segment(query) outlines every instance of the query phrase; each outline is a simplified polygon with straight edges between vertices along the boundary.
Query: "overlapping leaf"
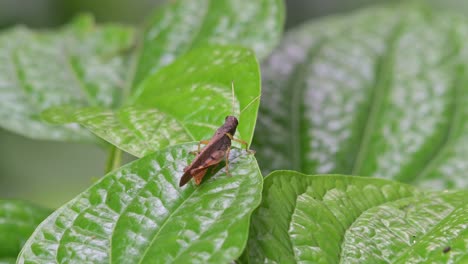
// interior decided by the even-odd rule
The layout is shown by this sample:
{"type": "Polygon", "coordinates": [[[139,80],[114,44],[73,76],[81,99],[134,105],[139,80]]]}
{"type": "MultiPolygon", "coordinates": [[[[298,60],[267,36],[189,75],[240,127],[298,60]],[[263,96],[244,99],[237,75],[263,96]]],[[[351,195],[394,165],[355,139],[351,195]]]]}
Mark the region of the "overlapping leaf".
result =
{"type": "Polygon", "coordinates": [[[322,263],[456,263],[468,257],[466,240],[468,241],[467,211],[468,191],[432,193],[423,193],[410,186],[381,179],[334,175],[311,176],[289,171],[277,171],[266,177],[263,192],[263,200],[259,208],[253,214],[249,241],[244,257],[245,262],[254,263],[294,263],[299,262],[322,263]]]}
{"type": "Polygon", "coordinates": [[[0,200],[0,263],[4,262],[7,263],[13,263],[21,249],[23,245],[40,222],[46,218],[52,211],[22,201],[8,200],[0,200]]]}
{"type": "Polygon", "coordinates": [[[193,158],[188,152],[197,148],[193,144],[173,147],[148,155],[109,174],[89,189],[56,211],[38,227],[23,249],[18,260],[19,263],[78,262],[109,263],[227,263],[240,255],[247,240],[250,214],[261,201],[262,178],[254,157],[244,151],[232,151],[229,171],[232,176],[227,176],[223,168],[212,177],[207,177],[199,187],[192,184],[182,188],[177,186],[184,167],[193,158]]]}
{"type": "Polygon", "coordinates": [[[91,108],[67,111],[67,108],[50,109],[44,113],[45,118],[59,122],[73,122],[83,125],[97,135],[124,150],[136,156],[140,157],[163,147],[174,144],[210,138],[216,129],[224,123],[224,118],[228,115],[235,115],[239,120],[237,136],[250,143],[252,138],[260,96],[260,79],[258,66],[254,54],[250,51],[244,48],[221,46],[208,46],[194,50],[163,69],[143,82],[138,94],[134,94],[130,99],[127,107],[115,111],[98,108],[91,108]],[[234,85],[234,95],[230,85],[234,85]]]}
{"type": "Polygon", "coordinates": [[[377,8],[367,9],[350,16],[336,17],[315,23],[306,24],[289,33],[279,48],[268,60],[262,69],[264,78],[264,94],[254,143],[261,166],[266,172],[276,169],[293,169],[309,173],[336,173],[384,177],[438,188],[468,186],[467,165],[465,158],[468,152],[467,109],[465,102],[468,91],[466,85],[467,51],[465,43],[468,31],[468,21],[449,14],[434,14],[429,11],[403,7],[399,8],[377,8]]]}
{"type": "Polygon", "coordinates": [[[162,67],[170,63],[183,54],[195,47],[208,44],[239,45],[253,49],[257,56],[261,59],[268,55],[278,41],[281,36],[284,18],[284,4],[282,0],[259,0],[255,1],[245,0],[179,0],[169,3],[167,7],[157,12],[148,25],[143,40],[143,48],[138,63],[134,83],[138,84],[151,74],[156,72],[162,67]]]}

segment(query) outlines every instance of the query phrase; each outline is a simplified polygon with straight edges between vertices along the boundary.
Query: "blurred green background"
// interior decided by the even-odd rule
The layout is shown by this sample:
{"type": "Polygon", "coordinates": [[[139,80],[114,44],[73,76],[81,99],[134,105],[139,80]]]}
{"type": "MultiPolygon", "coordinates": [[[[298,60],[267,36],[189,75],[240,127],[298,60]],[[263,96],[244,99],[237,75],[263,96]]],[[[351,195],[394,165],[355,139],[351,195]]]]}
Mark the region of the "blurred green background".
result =
{"type": "MultiPolygon", "coordinates": [[[[0,129],[0,198],[10,198],[30,200],[51,208],[59,206],[75,196],[86,188],[96,179],[104,175],[107,151],[96,146],[79,144],[30,140],[0,129]]],[[[69,21],[75,14],[83,12],[92,13],[98,22],[117,22],[137,25],[142,23],[144,18],[166,1],[160,0],[103,0],[99,1],[83,0],[1,0],[0,5],[0,29],[4,29],[16,24],[22,24],[35,28],[48,28],[58,26],[69,21]]],[[[342,13],[368,5],[380,3],[394,3],[399,1],[383,0],[350,0],[346,1],[332,0],[286,0],[287,11],[286,30],[309,19],[336,13],[342,13]]],[[[458,0],[430,0],[429,3],[437,8],[449,9],[468,14],[468,1],[458,0]]]]}

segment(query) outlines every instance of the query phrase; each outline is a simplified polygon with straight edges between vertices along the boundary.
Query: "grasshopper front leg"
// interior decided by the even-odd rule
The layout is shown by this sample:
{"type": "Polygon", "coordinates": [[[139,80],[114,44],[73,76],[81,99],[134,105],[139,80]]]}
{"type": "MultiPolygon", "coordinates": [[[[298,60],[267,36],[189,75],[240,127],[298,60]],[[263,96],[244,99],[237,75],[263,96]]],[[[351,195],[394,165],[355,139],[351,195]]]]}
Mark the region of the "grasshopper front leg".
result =
{"type": "Polygon", "coordinates": [[[226,133],[226,134],[230,139],[231,140],[239,143],[245,146],[245,149],[247,153],[251,154],[255,154],[255,150],[252,150],[248,149],[248,143],[246,141],[239,139],[233,137],[230,133],[226,133]]]}

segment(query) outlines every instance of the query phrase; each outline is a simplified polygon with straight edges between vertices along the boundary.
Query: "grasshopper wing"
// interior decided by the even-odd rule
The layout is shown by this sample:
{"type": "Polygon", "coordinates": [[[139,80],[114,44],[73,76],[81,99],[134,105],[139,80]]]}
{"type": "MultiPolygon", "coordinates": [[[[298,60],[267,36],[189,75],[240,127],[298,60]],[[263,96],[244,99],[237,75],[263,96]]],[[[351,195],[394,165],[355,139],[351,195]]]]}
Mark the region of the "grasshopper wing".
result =
{"type": "Polygon", "coordinates": [[[218,150],[214,152],[198,167],[196,168],[186,168],[182,177],[179,183],[180,187],[186,184],[193,177],[195,178],[195,182],[198,186],[201,182],[206,173],[208,168],[221,162],[223,159],[226,153],[226,151],[222,150],[218,150]]]}

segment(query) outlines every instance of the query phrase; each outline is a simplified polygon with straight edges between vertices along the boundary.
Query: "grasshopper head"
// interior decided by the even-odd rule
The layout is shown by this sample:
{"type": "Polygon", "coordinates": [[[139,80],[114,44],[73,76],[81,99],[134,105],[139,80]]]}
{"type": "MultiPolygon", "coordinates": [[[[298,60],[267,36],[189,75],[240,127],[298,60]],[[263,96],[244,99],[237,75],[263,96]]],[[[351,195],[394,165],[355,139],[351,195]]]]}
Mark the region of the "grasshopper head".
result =
{"type": "Polygon", "coordinates": [[[236,131],[236,129],[238,125],[238,121],[236,117],[232,116],[228,116],[225,118],[225,122],[223,126],[225,128],[226,132],[231,133],[229,134],[234,135],[236,131]]]}

